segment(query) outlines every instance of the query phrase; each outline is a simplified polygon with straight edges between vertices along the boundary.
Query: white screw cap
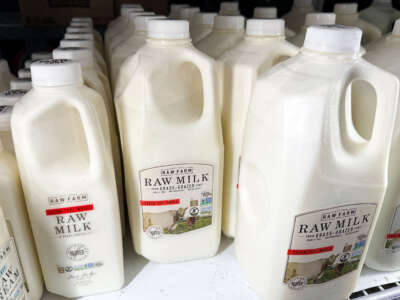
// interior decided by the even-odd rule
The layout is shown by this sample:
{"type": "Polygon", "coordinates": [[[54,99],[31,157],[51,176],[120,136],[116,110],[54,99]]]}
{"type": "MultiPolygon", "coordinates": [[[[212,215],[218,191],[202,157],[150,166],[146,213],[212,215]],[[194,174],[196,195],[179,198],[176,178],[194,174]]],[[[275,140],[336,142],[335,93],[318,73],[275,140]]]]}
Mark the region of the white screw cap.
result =
{"type": "Polygon", "coordinates": [[[303,48],[315,51],[321,52],[343,54],[356,54],[360,52],[361,40],[362,32],[359,28],[337,25],[322,25],[318,26],[312,26],[308,27],[304,43],[303,48]]]}
{"type": "Polygon", "coordinates": [[[69,26],[76,27],[88,28],[89,29],[85,31],[89,31],[93,30],[93,24],[91,23],[83,22],[71,21],[69,26]]]}
{"type": "Polygon", "coordinates": [[[83,39],[64,39],[60,41],[60,47],[65,48],[77,47],[80,48],[86,48],[93,49],[94,45],[94,44],[93,40],[83,39]]]}
{"type": "Polygon", "coordinates": [[[50,60],[43,60],[33,63],[31,67],[32,73],[32,84],[35,88],[35,86],[47,87],[52,87],[72,85],[79,85],[83,83],[81,68],[79,63],[64,59],[52,59],[50,60]]]}
{"type": "Polygon", "coordinates": [[[294,5],[296,7],[308,7],[312,6],[312,0],[294,0],[293,6],[294,5]]]}
{"type": "Polygon", "coordinates": [[[214,22],[214,28],[217,30],[236,30],[234,31],[244,30],[245,20],[243,16],[223,16],[219,15],[215,17],[214,22]]]}
{"type": "Polygon", "coordinates": [[[284,36],[285,34],[285,21],[282,19],[250,19],[247,21],[246,30],[246,35],[251,36],[284,36]]]}
{"type": "Polygon", "coordinates": [[[193,21],[194,25],[198,25],[213,26],[214,22],[214,19],[217,15],[217,13],[203,13],[199,12],[201,13],[196,13],[194,17],[193,16],[193,21]]]}
{"type": "Polygon", "coordinates": [[[92,29],[90,27],[80,26],[68,26],[66,29],[66,33],[83,33],[92,32],[92,29]]]}
{"type": "Polygon", "coordinates": [[[32,83],[30,78],[17,78],[19,79],[14,79],[10,81],[10,86],[11,90],[30,90],[32,87],[32,83]]]}
{"type": "Polygon", "coordinates": [[[133,23],[134,23],[136,17],[141,16],[153,16],[156,14],[153,12],[130,12],[128,18],[129,16],[129,21],[133,23]]]}
{"type": "Polygon", "coordinates": [[[314,25],[334,25],[336,20],[336,14],[332,13],[310,13],[306,15],[305,24],[306,27],[314,25]]]}
{"type": "Polygon", "coordinates": [[[122,4],[121,4],[120,8],[142,8],[142,5],[138,4],[124,3],[122,4]]]}
{"type": "Polygon", "coordinates": [[[143,8],[139,8],[135,7],[136,8],[129,7],[127,8],[121,8],[121,16],[126,17],[128,17],[130,13],[135,12],[143,12],[144,10],[143,8]]]}
{"type": "Polygon", "coordinates": [[[227,14],[231,15],[236,14],[240,14],[239,5],[239,3],[237,2],[221,2],[220,7],[220,14],[227,14]]]}
{"type": "Polygon", "coordinates": [[[137,16],[134,21],[135,26],[135,30],[138,31],[143,32],[147,32],[148,30],[148,23],[150,20],[159,19],[166,19],[166,17],[164,16],[137,16]]]}
{"type": "Polygon", "coordinates": [[[179,14],[180,9],[185,8],[190,6],[187,4],[171,4],[170,9],[170,14],[174,16],[178,16],[179,14]]]}
{"type": "Polygon", "coordinates": [[[356,3],[339,3],[334,5],[334,13],[339,14],[356,14],[358,11],[358,4],[356,3]]]}
{"type": "Polygon", "coordinates": [[[62,60],[63,59],[71,60],[77,62],[81,65],[82,68],[92,67],[94,65],[94,61],[91,49],[87,48],[79,48],[71,47],[69,48],[58,48],[54,50],[53,51],[53,58],[62,60]]]}
{"type": "Polygon", "coordinates": [[[71,20],[71,22],[84,23],[91,23],[91,24],[93,23],[93,19],[90,17],[73,17],[71,20]]]}
{"type": "Polygon", "coordinates": [[[25,68],[18,70],[18,78],[31,78],[31,70],[26,68],[25,68]]]}
{"type": "Polygon", "coordinates": [[[148,37],[156,39],[190,39],[189,26],[189,22],[185,20],[150,20],[148,24],[148,37]]]}
{"type": "Polygon", "coordinates": [[[67,39],[83,39],[94,40],[94,36],[92,32],[78,32],[74,33],[65,33],[64,38],[67,39]]]}
{"type": "Polygon", "coordinates": [[[196,13],[200,12],[200,8],[198,7],[186,7],[188,8],[183,8],[179,11],[179,15],[180,19],[184,20],[188,20],[189,21],[193,18],[196,13]]]}
{"type": "Polygon", "coordinates": [[[278,12],[276,7],[257,7],[254,9],[253,18],[266,19],[273,19],[277,18],[277,16],[278,12]]]}
{"type": "Polygon", "coordinates": [[[31,55],[31,59],[35,60],[42,59],[52,59],[52,53],[50,52],[33,52],[31,55]]]}
{"type": "Polygon", "coordinates": [[[393,35],[400,36],[400,19],[397,19],[394,26],[392,33],[393,35]]]}
{"type": "Polygon", "coordinates": [[[5,91],[4,91],[0,93],[0,106],[14,106],[27,92],[27,90],[20,90],[13,89],[5,91]]]}

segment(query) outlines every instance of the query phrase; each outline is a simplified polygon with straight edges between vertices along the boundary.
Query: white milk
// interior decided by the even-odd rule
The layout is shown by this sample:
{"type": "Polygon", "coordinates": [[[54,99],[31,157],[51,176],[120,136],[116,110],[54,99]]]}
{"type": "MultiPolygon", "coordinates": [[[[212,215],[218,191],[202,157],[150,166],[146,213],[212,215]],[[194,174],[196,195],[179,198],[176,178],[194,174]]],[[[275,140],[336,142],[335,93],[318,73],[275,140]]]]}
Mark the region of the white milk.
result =
{"type": "Polygon", "coordinates": [[[215,13],[197,13],[194,17],[193,24],[193,28],[190,29],[191,38],[193,44],[196,44],[207,36],[212,32],[214,23],[214,18],[218,15],[215,13]]]}
{"type": "Polygon", "coordinates": [[[300,31],[305,22],[305,18],[308,13],[314,12],[314,8],[312,4],[312,0],[294,0],[293,5],[293,6],[290,12],[283,16],[283,20],[285,18],[286,26],[293,30],[297,33],[300,31]]]}
{"type": "Polygon", "coordinates": [[[115,47],[111,54],[110,64],[111,74],[111,78],[112,86],[115,87],[121,66],[128,57],[135,54],[137,50],[145,44],[147,36],[147,29],[148,21],[152,19],[165,19],[165,16],[136,16],[134,21],[135,25],[135,33],[125,41],[115,47]]]}
{"type": "Polygon", "coordinates": [[[238,2],[221,2],[220,7],[219,15],[234,16],[238,16],[240,15],[239,4],[238,2]]]}
{"type": "Polygon", "coordinates": [[[215,65],[211,59],[194,48],[190,41],[188,22],[179,20],[150,20],[149,25],[149,37],[147,42],[128,63],[132,69],[130,78],[125,82],[119,82],[122,86],[116,100],[123,150],[128,203],[131,229],[136,252],[153,261],[162,262],[174,262],[209,257],[216,254],[219,246],[221,231],[223,144],[220,116],[217,105],[215,65]]]}
{"type": "Polygon", "coordinates": [[[125,223],[124,219],[125,215],[124,210],[124,194],[122,174],[122,167],[120,143],[114,104],[111,93],[108,80],[102,73],[96,70],[94,60],[89,48],[58,48],[53,51],[53,57],[56,59],[70,59],[77,62],[81,65],[84,84],[96,91],[101,95],[107,112],[109,123],[109,132],[111,140],[111,144],[113,157],[118,194],[122,228],[123,234],[125,229],[125,223]]]}
{"type": "Polygon", "coordinates": [[[235,243],[237,256],[251,285],[262,299],[309,300],[330,300],[347,299],[354,290],[366,255],[366,251],[380,210],[387,183],[389,150],[396,116],[399,81],[392,75],[379,69],[360,58],[361,30],[353,27],[313,26],[308,28],[304,46],[298,55],[261,74],[256,84],[248,112],[240,168],[238,219],[235,243]],[[376,115],[373,110],[367,112],[376,100],[376,115]],[[361,120],[365,123],[358,127],[357,120],[361,120]]]}
{"type": "Polygon", "coordinates": [[[384,33],[389,32],[392,28],[393,23],[396,19],[400,17],[400,12],[396,9],[392,7],[392,0],[374,0],[371,6],[365,9],[360,12],[360,18],[366,21],[375,25],[384,33]]]}
{"type": "Polygon", "coordinates": [[[334,11],[336,15],[336,23],[342,25],[350,26],[354,26],[359,28],[363,31],[362,40],[362,45],[364,46],[379,39],[381,37],[382,33],[380,29],[374,25],[363,20],[359,18],[358,9],[358,3],[350,3],[344,4],[340,3],[335,5],[334,11]]]}
{"type": "Polygon", "coordinates": [[[300,47],[303,45],[305,38],[307,29],[309,26],[322,25],[334,25],[335,23],[336,15],[333,13],[310,13],[306,15],[305,23],[295,37],[289,38],[288,41],[297,46],[300,47]]]}
{"type": "Polygon", "coordinates": [[[15,149],[29,215],[47,289],[53,293],[68,297],[76,297],[116,290],[122,287],[124,280],[121,230],[118,200],[109,135],[107,130],[108,120],[103,101],[98,93],[84,86],[79,63],[63,60],[49,60],[35,63],[31,66],[33,87],[14,107],[11,123],[15,149]]]}
{"type": "MultiPolygon", "coordinates": [[[[19,259],[14,240],[10,234],[4,215],[3,210],[0,205],[0,252],[3,254],[0,258],[0,269],[2,270],[2,274],[0,278],[2,282],[2,285],[10,288],[7,290],[2,290],[1,297],[6,300],[10,299],[15,300],[26,300],[28,296],[26,289],[24,285],[24,280],[22,268],[19,259]],[[9,276],[10,272],[13,276],[9,276]]],[[[0,145],[1,148],[1,142],[0,145]]]]}
{"type": "Polygon", "coordinates": [[[194,25],[194,16],[201,11],[199,7],[188,7],[186,8],[181,8],[179,12],[179,18],[183,20],[187,20],[189,22],[190,30],[194,25]]]}
{"type": "Polygon", "coordinates": [[[30,226],[24,198],[18,172],[15,156],[12,150],[5,147],[12,146],[10,123],[11,117],[12,105],[15,99],[20,97],[24,94],[19,91],[8,91],[0,94],[0,191],[0,206],[3,207],[10,234],[14,238],[22,267],[22,272],[25,279],[25,286],[29,300],[40,300],[43,292],[43,281],[39,262],[30,226]],[[8,131],[8,137],[2,134],[8,131]],[[10,106],[2,106],[8,104],[10,106]]]}
{"type": "Polygon", "coordinates": [[[190,6],[187,4],[171,4],[170,7],[170,13],[169,18],[174,19],[178,19],[180,17],[179,12],[182,8],[186,8],[190,6]]]}
{"type": "MultiPolygon", "coordinates": [[[[371,268],[381,271],[395,271],[400,270],[399,233],[400,210],[399,208],[400,204],[399,200],[400,192],[399,186],[400,174],[399,164],[400,132],[400,120],[397,118],[394,134],[389,165],[389,181],[387,190],[381,213],[377,223],[371,244],[369,248],[366,263],[371,268]]],[[[393,33],[388,35],[368,48],[368,52],[365,56],[365,59],[383,69],[396,75],[400,79],[400,58],[398,54],[400,50],[400,21],[398,20],[394,28],[393,33]]],[[[396,116],[399,116],[399,109],[396,116]]]]}
{"type": "Polygon", "coordinates": [[[269,20],[253,19],[247,21],[246,31],[246,35],[243,41],[220,57],[223,86],[221,89],[223,92],[223,124],[225,151],[223,204],[223,218],[222,229],[225,235],[233,237],[235,235],[236,219],[237,197],[237,189],[239,169],[239,163],[248,106],[252,95],[253,86],[259,74],[265,72],[276,64],[294,55],[298,52],[298,48],[285,41],[284,30],[284,21],[279,19],[269,20]]]}
{"type": "Polygon", "coordinates": [[[27,91],[31,89],[32,87],[31,78],[19,78],[11,80],[10,85],[10,89],[13,90],[25,90],[27,91]]]}
{"type": "Polygon", "coordinates": [[[7,61],[3,59],[0,59],[0,92],[7,90],[10,88],[10,81],[15,78],[16,77],[12,75],[10,71],[9,66],[7,61]]]}
{"type": "Polygon", "coordinates": [[[31,77],[31,73],[30,69],[24,68],[18,70],[18,78],[25,78],[30,79],[31,77]]]}
{"type": "Polygon", "coordinates": [[[64,35],[64,39],[83,39],[92,40],[94,44],[94,46],[102,55],[104,52],[104,46],[95,40],[95,38],[93,32],[80,32],[70,33],[66,32],[64,35]]]}
{"type": "Polygon", "coordinates": [[[87,48],[91,49],[96,62],[96,64],[105,77],[108,73],[106,63],[102,55],[98,50],[98,49],[94,47],[94,43],[93,40],[81,39],[64,39],[60,41],[60,47],[65,48],[72,48],[70,47],[79,48],[87,48]]]}
{"type": "Polygon", "coordinates": [[[52,54],[53,53],[44,51],[42,52],[33,52],[31,55],[31,59],[34,60],[41,60],[52,59],[52,54]]]}
{"type": "Polygon", "coordinates": [[[244,30],[245,20],[243,16],[216,16],[214,19],[214,27],[212,32],[206,37],[199,42],[196,46],[199,50],[210,56],[215,59],[219,58],[224,52],[232,48],[236,45],[243,39],[244,35],[244,30]]]}
{"type": "MultiPolygon", "coordinates": [[[[277,19],[278,17],[278,12],[276,7],[257,7],[254,9],[253,18],[258,19],[277,19]]],[[[295,36],[296,34],[294,31],[288,28],[285,28],[285,33],[286,37],[290,38],[295,36]]]]}

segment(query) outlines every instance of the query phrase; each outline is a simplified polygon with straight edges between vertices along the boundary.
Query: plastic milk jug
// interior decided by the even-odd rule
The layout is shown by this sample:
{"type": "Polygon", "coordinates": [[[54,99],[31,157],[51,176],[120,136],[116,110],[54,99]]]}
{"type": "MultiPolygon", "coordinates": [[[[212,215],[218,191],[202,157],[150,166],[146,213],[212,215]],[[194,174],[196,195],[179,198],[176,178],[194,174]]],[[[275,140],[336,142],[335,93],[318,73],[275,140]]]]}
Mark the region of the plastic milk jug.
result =
{"type": "Polygon", "coordinates": [[[238,16],[240,15],[239,4],[238,2],[222,2],[221,1],[219,14],[221,15],[232,16],[238,16]]]}
{"type": "Polygon", "coordinates": [[[363,20],[359,18],[358,9],[358,3],[340,3],[335,5],[334,11],[336,14],[336,23],[339,24],[349,26],[354,26],[359,28],[363,31],[362,40],[362,44],[363,46],[367,45],[372,42],[377,40],[381,37],[382,33],[380,29],[374,25],[363,20]]]}
{"type": "Polygon", "coordinates": [[[18,70],[18,78],[26,78],[30,79],[31,77],[31,73],[30,69],[24,68],[18,70]]]}
{"type": "Polygon", "coordinates": [[[0,59],[0,92],[3,91],[8,90],[10,87],[10,81],[15,78],[11,73],[7,61],[3,59],[0,59]]]}
{"type": "Polygon", "coordinates": [[[79,63],[66,60],[42,60],[31,65],[33,89],[14,106],[11,124],[17,159],[28,211],[47,289],[53,293],[68,297],[76,297],[120,289],[124,281],[121,227],[118,200],[109,135],[107,130],[108,124],[107,114],[101,96],[93,90],[84,86],[79,63]]]}
{"type": "Polygon", "coordinates": [[[191,31],[191,37],[193,44],[196,44],[207,36],[212,32],[214,23],[214,18],[218,15],[215,13],[197,13],[194,17],[193,25],[193,29],[189,30],[191,31]]]}
{"type": "MultiPolygon", "coordinates": [[[[43,292],[43,281],[39,262],[30,226],[24,198],[20,181],[14,153],[9,149],[4,148],[12,146],[10,124],[13,99],[9,98],[20,98],[24,93],[20,91],[8,91],[0,94],[0,191],[0,206],[3,207],[7,224],[11,235],[14,239],[22,267],[22,273],[25,280],[24,283],[28,296],[30,300],[40,300],[43,292]]],[[[3,298],[6,299],[15,299],[13,298],[3,298]]]]}
{"type": "Polygon", "coordinates": [[[219,58],[224,52],[232,48],[236,45],[243,39],[244,35],[244,30],[245,20],[243,16],[216,16],[214,19],[214,27],[212,32],[195,46],[201,51],[215,59],[219,58]]]}
{"type": "Polygon", "coordinates": [[[390,31],[395,20],[400,17],[400,12],[396,9],[392,7],[392,0],[374,0],[371,6],[365,9],[360,12],[360,18],[368,22],[373,24],[379,28],[384,34],[390,31]]]}
{"type": "Polygon", "coordinates": [[[252,94],[253,87],[259,74],[266,71],[276,64],[294,55],[298,52],[298,48],[287,42],[284,35],[285,21],[280,19],[251,19],[247,21],[246,34],[244,40],[221,56],[220,63],[223,86],[221,89],[223,92],[223,126],[225,150],[223,203],[223,216],[222,229],[225,235],[232,237],[235,235],[237,199],[237,190],[240,156],[247,111],[252,94]]]}
{"type": "Polygon", "coordinates": [[[13,237],[10,235],[9,230],[4,215],[3,210],[0,205],[0,252],[2,255],[0,258],[0,268],[2,271],[0,278],[2,282],[2,285],[8,287],[8,289],[2,289],[0,296],[4,299],[23,300],[27,299],[28,295],[26,289],[24,285],[24,277],[21,265],[19,259],[18,254],[13,237]]]}
{"type": "Polygon", "coordinates": [[[52,54],[51,52],[43,51],[41,52],[33,52],[31,55],[31,59],[34,60],[43,60],[52,59],[52,54]]]}
{"type": "MultiPolygon", "coordinates": [[[[400,253],[399,249],[400,215],[400,191],[399,187],[400,173],[398,166],[400,160],[398,153],[400,145],[400,120],[397,118],[391,150],[389,165],[389,179],[388,186],[383,205],[368,252],[366,263],[368,267],[381,271],[395,271],[400,270],[400,253]]],[[[400,60],[398,54],[400,50],[400,21],[397,19],[393,32],[372,45],[365,56],[365,59],[383,69],[395,75],[400,79],[400,60]]],[[[397,117],[400,113],[397,110],[397,117]]]]}
{"type": "MultiPolygon", "coordinates": [[[[253,17],[256,19],[276,19],[278,16],[278,12],[276,7],[256,7],[254,10],[253,17]]],[[[285,33],[286,37],[291,38],[289,37],[293,37],[297,34],[294,31],[288,28],[285,28],[285,33]]]]}
{"type": "Polygon", "coordinates": [[[311,26],[307,30],[304,46],[299,54],[275,67],[270,72],[262,73],[256,83],[252,100],[249,106],[242,150],[239,185],[239,203],[235,244],[237,256],[251,285],[262,299],[285,299],[330,300],[347,299],[355,288],[382,203],[387,183],[389,152],[396,114],[399,83],[396,77],[364,61],[360,56],[361,30],[354,27],[332,26],[311,26]],[[375,102],[377,111],[367,111],[375,102]]]}
{"type": "Polygon", "coordinates": [[[154,19],[165,19],[165,16],[137,16],[134,21],[135,25],[135,33],[125,41],[115,47],[111,54],[110,66],[111,72],[111,77],[112,85],[116,87],[116,82],[121,66],[127,58],[136,53],[137,50],[145,44],[147,36],[147,28],[149,20],[154,19]]]}
{"type": "Polygon", "coordinates": [[[190,42],[189,22],[181,20],[150,20],[147,42],[128,63],[132,70],[132,76],[124,83],[118,82],[124,86],[116,99],[123,150],[128,203],[130,222],[136,252],[153,261],[162,262],[172,262],[209,257],[216,254],[219,246],[221,231],[223,144],[220,114],[217,104],[216,73],[213,60],[195,49],[190,42]]]}
{"type": "Polygon", "coordinates": [[[11,80],[10,85],[10,89],[13,90],[25,90],[27,91],[31,89],[32,87],[31,79],[29,78],[19,78],[11,80]]]}
{"type": "Polygon", "coordinates": [[[305,24],[297,34],[295,37],[287,39],[291,42],[291,43],[299,47],[303,45],[305,38],[307,29],[309,26],[322,25],[334,25],[335,23],[336,15],[333,13],[310,13],[306,15],[305,24]]]}
{"type": "Polygon", "coordinates": [[[309,13],[314,12],[314,8],[312,4],[312,0],[294,0],[292,9],[290,12],[283,16],[286,22],[286,26],[291,29],[295,31],[296,33],[299,32],[304,24],[306,15],[309,13]]]}
{"type": "Polygon", "coordinates": [[[178,19],[180,17],[179,12],[182,8],[186,8],[190,6],[187,4],[171,4],[170,7],[170,13],[169,18],[174,19],[178,19]]]}

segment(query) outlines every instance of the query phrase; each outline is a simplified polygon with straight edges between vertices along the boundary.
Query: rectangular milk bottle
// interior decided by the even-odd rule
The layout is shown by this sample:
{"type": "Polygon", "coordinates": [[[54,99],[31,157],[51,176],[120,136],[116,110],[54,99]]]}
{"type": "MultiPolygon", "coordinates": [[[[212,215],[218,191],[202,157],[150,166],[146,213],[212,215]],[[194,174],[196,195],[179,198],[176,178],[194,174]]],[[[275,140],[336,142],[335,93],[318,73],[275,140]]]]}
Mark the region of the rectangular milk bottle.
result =
{"type": "Polygon", "coordinates": [[[399,82],[396,77],[363,60],[360,55],[361,30],[355,27],[325,26],[309,26],[303,48],[300,53],[260,75],[255,85],[252,100],[249,105],[240,166],[238,218],[235,242],[237,256],[250,283],[262,299],[309,300],[346,300],[353,292],[364,262],[369,244],[382,203],[387,184],[389,152],[396,115],[399,87],[399,82]],[[376,109],[369,112],[364,106],[358,107],[354,104],[372,99],[376,109]],[[363,120],[363,126],[358,126],[358,120],[363,120]]]}
{"type": "Polygon", "coordinates": [[[67,297],[78,297],[120,289],[124,282],[121,224],[108,126],[108,120],[103,101],[98,93],[83,85],[81,69],[78,63],[67,60],[42,60],[31,65],[33,88],[14,107],[11,124],[16,155],[28,211],[46,286],[50,292],[67,297]]]}
{"type": "Polygon", "coordinates": [[[236,223],[237,191],[240,155],[248,106],[251,99],[254,84],[259,74],[265,72],[276,64],[294,55],[298,52],[298,48],[292,45],[285,40],[285,22],[281,19],[251,19],[247,21],[245,38],[237,45],[223,54],[219,60],[219,67],[221,79],[223,86],[219,89],[223,91],[223,112],[222,117],[225,149],[223,207],[223,214],[222,229],[225,235],[232,237],[235,235],[236,223]]]}
{"type": "MultiPolygon", "coordinates": [[[[398,110],[392,145],[390,154],[389,169],[389,179],[388,186],[381,212],[376,226],[366,260],[366,265],[371,268],[381,271],[396,271],[400,270],[400,245],[399,241],[400,235],[400,187],[399,183],[400,179],[400,166],[399,168],[400,158],[399,154],[400,148],[400,118],[399,120],[400,111],[398,110]]],[[[375,65],[395,75],[400,79],[400,58],[398,54],[400,53],[400,20],[397,20],[394,27],[393,32],[370,46],[364,58],[375,65]]]]}
{"type": "Polygon", "coordinates": [[[150,20],[147,44],[139,50],[130,62],[131,75],[121,88],[117,87],[116,103],[121,135],[130,222],[136,252],[153,261],[160,262],[174,262],[209,257],[216,254],[219,246],[221,231],[221,222],[223,155],[223,144],[220,114],[217,106],[215,65],[210,58],[196,50],[190,42],[188,22],[183,20],[150,20]]]}
{"type": "Polygon", "coordinates": [[[0,274],[0,279],[3,287],[0,290],[0,298],[6,300],[29,300],[26,289],[24,285],[24,277],[14,240],[10,234],[4,215],[2,207],[0,205],[0,270],[2,271],[0,274]]]}

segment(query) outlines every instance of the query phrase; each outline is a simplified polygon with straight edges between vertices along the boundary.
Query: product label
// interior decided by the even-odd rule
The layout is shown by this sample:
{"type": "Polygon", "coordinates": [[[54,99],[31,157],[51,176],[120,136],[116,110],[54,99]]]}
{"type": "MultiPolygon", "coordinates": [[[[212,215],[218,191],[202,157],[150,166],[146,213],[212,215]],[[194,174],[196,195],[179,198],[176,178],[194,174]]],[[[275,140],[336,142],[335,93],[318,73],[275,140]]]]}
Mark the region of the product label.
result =
{"type": "Polygon", "coordinates": [[[323,210],[302,214],[295,217],[293,232],[290,246],[287,253],[288,257],[287,264],[285,272],[284,281],[290,289],[300,289],[306,286],[317,284],[321,284],[338,278],[357,269],[364,251],[376,210],[376,204],[358,204],[354,205],[341,206],[323,210]]]}
{"type": "Polygon", "coordinates": [[[392,221],[391,225],[390,226],[388,234],[386,236],[386,241],[384,246],[384,250],[390,253],[395,253],[400,251],[400,205],[396,207],[392,221]]]}
{"type": "Polygon", "coordinates": [[[20,300],[25,299],[25,295],[24,280],[23,274],[18,257],[15,244],[13,239],[11,238],[1,245],[0,246],[0,277],[1,281],[0,286],[0,300],[20,300]]]}
{"type": "Polygon", "coordinates": [[[214,176],[213,174],[214,168],[212,164],[190,163],[170,165],[156,167],[143,170],[139,172],[140,179],[141,197],[140,203],[142,210],[143,231],[147,233],[150,237],[156,239],[168,234],[180,234],[199,229],[208,226],[212,224],[213,181],[214,176]]]}

